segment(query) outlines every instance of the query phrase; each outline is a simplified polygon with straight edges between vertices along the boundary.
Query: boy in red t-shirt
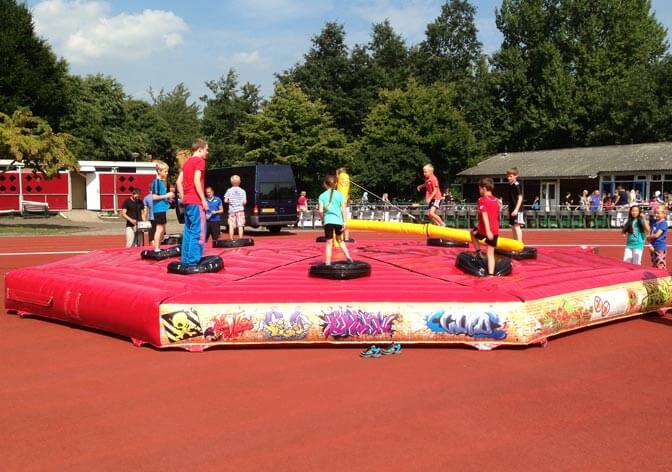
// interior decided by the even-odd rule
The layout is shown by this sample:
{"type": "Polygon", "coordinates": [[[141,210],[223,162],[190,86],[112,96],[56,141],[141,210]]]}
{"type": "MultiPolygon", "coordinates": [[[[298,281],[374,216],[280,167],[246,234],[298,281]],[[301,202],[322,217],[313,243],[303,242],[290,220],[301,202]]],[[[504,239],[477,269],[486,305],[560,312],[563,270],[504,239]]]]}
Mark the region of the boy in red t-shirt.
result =
{"type": "Polygon", "coordinates": [[[440,226],[444,226],[444,222],[437,213],[440,206],[440,202],[442,197],[439,185],[438,180],[434,174],[434,168],[432,164],[426,164],[423,168],[423,173],[425,180],[424,184],[418,186],[417,190],[425,189],[425,199],[428,204],[427,215],[431,223],[440,226]]]}
{"type": "Polygon", "coordinates": [[[478,201],[478,213],[479,221],[477,227],[472,230],[472,241],[476,250],[477,257],[480,257],[480,240],[484,239],[487,247],[486,253],[487,257],[488,275],[494,275],[495,265],[495,250],[497,243],[499,232],[499,218],[500,208],[498,199],[493,196],[494,183],[491,178],[487,177],[481,179],[479,183],[479,192],[481,196],[478,201]]]}
{"type": "Polygon", "coordinates": [[[177,181],[178,192],[182,196],[185,212],[185,218],[183,238],[181,252],[182,265],[191,266],[199,263],[203,253],[206,233],[205,222],[205,213],[208,209],[208,203],[204,191],[205,160],[208,152],[208,145],[205,140],[197,139],[192,145],[192,155],[185,162],[177,181]]]}

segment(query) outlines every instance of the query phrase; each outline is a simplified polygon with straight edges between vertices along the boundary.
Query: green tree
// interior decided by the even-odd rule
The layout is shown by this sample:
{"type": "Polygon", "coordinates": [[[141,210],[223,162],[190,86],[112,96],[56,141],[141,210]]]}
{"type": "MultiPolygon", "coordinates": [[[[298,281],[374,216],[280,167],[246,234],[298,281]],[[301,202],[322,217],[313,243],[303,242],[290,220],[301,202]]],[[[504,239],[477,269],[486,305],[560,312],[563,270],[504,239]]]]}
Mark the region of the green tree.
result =
{"type": "Polygon", "coordinates": [[[42,171],[48,177],[55,175],[59,170],[66,169],[79,170],[78,161],[68,147],[71,137],[65,133],[55,133],[46,120],[33,116],[30,111],[21,109],[16,111],[10,116],[0,112],[0,156],[20,162],[42,171]]]}
{"type": "Polygon", "coordinates": [[[277,83],[274,94],[258,114],[249,115],[241,130],[247,150],[245,157],[248,161],[262,163],[274,163],[291,165],[300,186],[314,193],[321,191],[321,178],[328,173],[334,173],[336,168],[350,164],[352,149],[348,144],[343,133],[336,128],[324,105],[318,102],[311,101],[297,84],[284,85],[277,83]]]}
{"type": "MultiPolygon", "coordinates": [[[[468,166],[477,155],[477,144],[473,132],[460,111],[455,105],[456,99],[454,86],[437,83],[427,86],[419,85],[415,80],[410,80],[406,90],[382,91],[380,97],[380,103],[375,106],[365,121],[363,144],[370,154],[371,158],[364,157],[364,162],[373,163],[373,156],[389,161],[401,161],[397,165],[387,162],[385,168],[375,167],[382,172],[386,169],[392,171],[401,169],[408,165],[419,165],[419,150],[427,161],[435,166],[437,175],[444,185],[451,181],[459,171],[468,166]],[[372,149],[385,148],[406,154],[381,156],[379,151],[371,153],[372,149]]],[[[414,181],[406,181],[404,196],[412,196],[415,189],[414,181]]],[[[399,182],[394,174],[382,176],[381,181],[399,182]]],[[[416,183],[421,175],[421,168],[416,169],[416,183]]],[[[401,195],[403,182],[399,183],[401,195]]]]}
{"type": "Polygon", "coordinates": [[[72,150],[79,159],[96,160],[113,160],[126,161],[135,159],[137,154],[143,159],[150,155],[171,161],[170,129],[151,106],[145,102],[131,99],[126,95],[121,84],[113,78],[101,75],[83,77],[72,77],[77,92],[74,96],[72,112],[63,119],[63,128],[75,137],[72,150]]]}
{"type": "Polygon", "coordinates": [[[504,37],[502,48],[493,56],[494,78],[498,92],[496,99],[502,110],[499,128],[505,131],[504,144],[511,150],[615,144],[654,140],[659,134],[654,126],[659,104],[655,69],[667,50],[665,39],[666,31],[654,17],[649,0],[626,0],[615,2],[608,0],[504,0],[501,9],[497,11],[497,25],[504,37]]]}
{"type": "Polygon", "coordinates": [[[156,95],[150,88],[150,96],[152,100],[153,106],[161,120],[166,123],[169,129],[173,148],[185,148],[190,147],[195,138],[199,137],[200,133],[199,108],[196,103],[189,103],[190,93],[183,83],[179,83],[169,92],[164,92],[163,88],[156,95]]]}
{"type": "Polygon", "coordinates": [[[286,85],[293,83],[298,84],[313,101],[319,100],[326,106],[326,110],[333,116],[336,126],[345,131],[348,136],[356,136],[361,134],[361,110],[367,106],[360,101],[361,97],[369,95],[366,91],[362,92],[353,89],[353,85],[361,82],[361,71],[368,62],[368,58],[363,57],[366,52],[364,48],[358,48],[355,66],[353,66],[345,40],[345,33],[342,25],[332,22],[327,22],[319,35],[312,38],[312,45],[309,51],[305,54],[303,63],[297,64],[289,70],[278,76],[279,81],[286,85]]]}
{"type": "Polygon", "coordinates": [[[475,23],[475,9],[468,0],[447,0],[442,6],[440,15],[431,23],[426,26],[425,39],[414,49],[413,60],[416,78],[423,84],[430,84],[436,81],[447,83],[466,80],[473,77],[480,57],[482,53],[482,46],[477,37],[477,29],[475,23]]]}
{"type": "Polygon", "coordinates": [[[214,97],[204,96],[200,98],[205,104],[201,128],[203,135],[208,139],[210,151],[209,166],[226,166],[245,160],[245,150],[241,133],[241,127],[247,115],[257,113],[261,103],[259,87],[248,82],[239,88],[237,75],[234,70],[230,69],[226,76],[222,76],[216,81],[207,81],[206,85],[214,97]]]}
{"type": "Polygon", "coordinates": [[[128,136],[129,149],[136,150],[130,152],[140,154],[142,160],[155,158],[160,159],[167,163],[175,176],[178,170],[178,166],[175,159],[175,152],[178,147],[185,147],[174,142],[174,132],[170,125],[160,116],[155,107],[142,100],[132,99],[125,99],[124,104],[124,112],[126,119],[124,129],[128,136]]]}
{"type": "Polygon", "coordinates": [[[0,112],[10,114],[20,107],[25,107],[49,121],[55,129],[60,130],[60,118],[69,111],[71,90],[68,86],[67,75],[67,65],[65,61],[57,59],[46,42],[36,36],[30,12],[25,4],[19,4],[13,0],[0,0],[0,74],[0,112]]]}
{"type": "Polygon", "coordinates": [[[410,72],[409,55],[409,51],[406,46],[404,39],[394,31],[388,20],[373,25],[371,39],[367,45],[371,56],[371,63],[375,77],[375,86],[379,89],[390,89],[403,88],[408,80],[410,72]]]}

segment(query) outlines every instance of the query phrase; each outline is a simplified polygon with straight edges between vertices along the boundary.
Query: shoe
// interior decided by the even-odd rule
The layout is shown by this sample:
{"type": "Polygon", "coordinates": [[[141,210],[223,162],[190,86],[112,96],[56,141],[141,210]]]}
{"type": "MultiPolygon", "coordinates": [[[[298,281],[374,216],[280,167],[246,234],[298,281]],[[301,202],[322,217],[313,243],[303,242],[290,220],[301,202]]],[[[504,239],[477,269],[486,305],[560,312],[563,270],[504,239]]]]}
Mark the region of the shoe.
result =
{"type": "Polygon", "coordinates": [[[396,355],[401,354],[401,345],[398,343],[394,343],[389,346],[381,349],[381,353],[384,355],[396,355]]]}
{"type": "Polygon", "coordinates": [[[373,345],[361,352],[360,353],[360,357],[367,358],[377,358],[381,356],[381,350],[378,346],[374,345],[373,345]]]}

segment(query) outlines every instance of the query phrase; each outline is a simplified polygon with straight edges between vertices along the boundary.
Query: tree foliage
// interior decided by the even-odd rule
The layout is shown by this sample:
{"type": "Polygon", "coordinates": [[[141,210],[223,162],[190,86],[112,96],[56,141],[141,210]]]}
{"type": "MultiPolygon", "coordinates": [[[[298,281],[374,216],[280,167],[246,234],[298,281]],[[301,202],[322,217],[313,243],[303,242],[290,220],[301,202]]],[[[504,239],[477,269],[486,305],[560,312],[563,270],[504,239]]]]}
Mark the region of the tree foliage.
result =
{"type": "Polygon", "coordinates": [[[183,83],[179,83],[171,91],[165,92],[162,88],[156,95],[150,88],[150,95],[153,106],[159,119],[163,121],[167,126],[171,139],[171,143],[174,148],[185,148],[190,147],[193,141],[200,134],[199,106],[195,103],[189,103],[190,93],[183,83]]]}
{"type": "Polygon", "coordinates": [[[447,0],[442,6],[440,15],[431,23],[427,25],[424,40],[419,44],[414,53],[415,76],[421,83],[430,84],[436,81],[447,83],[463,81],[473,76],[481,54],[481,44],[477,38],[477,29],[475,23],[475,9],[468,0],[447,0]]]}
{"type": "Polygon", "coordinates": [[[654,140],[658,135],[653,118],[657,113],[655,70],[667,49],[665,30],[651,13],[649,0],[596,0],[588,2],[584,0],[504,0],[496,15],[498,27],[504,35],[502,47],[493,57],[494,75],[498,91],[496,99],[504,111],[500,125],[505,132],[504,140],[510,150],[614,144],[654,140]]]}
{"type": "Polygon", "coordinates": [[[298,85],[294,84],[283,85],[277,84],[272,98],[264,105],[258,114],[249,115],[242,129],[247,151],[245,155],[246,160],[253,162],[286,164],[291,165],[301,187],[315,192],[319,191],[321,179],[326,173],[334,173],[335,169],[350,163],[351,151],[343,132],[334,126],[333,120],[327,112],[325,106],[318,102],[311,101],[298,85]]]}
{"type": "Polygon", "coordinates": [[[59,170],[66,168],[74,170],[79,170],[78,161],[68,147],[71,137],[65,133],[55,133],[45,119],[33,116],[28,110],[21,109],[15,111],[11,116],[0,112],[0,156],[23,163],[33,168],[39,169],[49,177],[57,174],[59,170]]]}
{"type": "MultiPolygon", "coordinates": [[[[380,150],[371,154],[371,149],[384,148],[407,153],[407,155],[388,155],[385,159],[401,161],[396,167],[397,171],[405,162],[418,164],[420,150],[426,161],[434,165],[440,178],[450,180],[475,157],[477,145],[473,132],[460,111],[455,105],[455,87],[437,83],[425,87],[411,79],[405,91],[399,90],[385,91],[381,92],[380,101],[372,110],[365,122],[364,141],[372,156],[380,156],[380,150]]],[[[401,183],[396,175],[388,174],[383,177],[381,181],[390,181],[399,186],[406,185],[405,195],[409,195],[409,188],[413,188],[412,182],[401,183]]],[[[396,168],[389,163],[385,166],[392,172],[396,168]]],[[[419,179],[421,168],[416,168],[415,172],[419,179]]],[[[374,165],[374,161],[367,159],[367,164],[374,165]]]]}
{"type": "Polygon", "coordinates": [[[146,102],[130,99],[125,93],[121,84],[113,78],[100,75],[83,77],[75,77],[71,79],[75,84],[74,106],[73,111],[63,119],[63,128],[74,136],[73,151],[79,159],[92,160],[109,160],[128,161],[139,158],[146,159],[150,156],[171,160],[171,135],[169,126],[161,119],[153,108],[146,102]]]}
{"type": "Polygon", "coordinates": [[[241,133],[241,127],[247,115],[257,113],[261,103],[259,87],[250,83],[245,84],[239,88],[237,75],[234,70],[230,69],[226,76],[222,76],[216,81],[209,81],[205,84],[213,95],[212,97],[204,96],[200,98],[205,104],[203,117],[201,125],[202,134],[208,139],[210,151],[209,164],[213,166],[226,166],[245,160],[245,150],[241,133]]]}
{"type": "Polygon", "coordinates": [[[38,38],[35,33],[30,12],[25,4],[19,4],[14,0],[0,0],[0,74],[0,111],[10,115],[19,107],[27,108],[37,115],[45,118],[56,130],[60,129],[60,119],[70,109],[70,91],[67,79],[67,63],[63,60],[58,60],[45,40],[38,38]]]}
{"type": "Polygon", "coordinates": [[[327,22],[319,35],[313,37],[311,49],[304,55],[304,62],[295,66],[277,78],[284,84],[297,83],[312,100],[319,100],[326,106],[326,110],[333,116],[336,126],[344,131],[349,136],[358,136],[361,132],[361,123],[366,111],[366,103],[362,103],[361,98],[368,95],[356,86],[361,83],[362,73],[367,73],[368,59],[364,48],[357,48],[354,64],[350,57],[343,26],[333,22],[327,22]]]}

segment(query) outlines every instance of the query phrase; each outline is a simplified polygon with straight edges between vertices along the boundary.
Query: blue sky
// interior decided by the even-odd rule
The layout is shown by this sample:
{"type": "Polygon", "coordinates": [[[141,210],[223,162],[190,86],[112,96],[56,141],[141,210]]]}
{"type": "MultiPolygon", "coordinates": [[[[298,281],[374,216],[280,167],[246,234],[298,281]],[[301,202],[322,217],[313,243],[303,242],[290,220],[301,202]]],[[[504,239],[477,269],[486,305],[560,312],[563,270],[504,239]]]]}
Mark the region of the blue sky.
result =
{"type": "MultiPolygon", "coordinates": [[[[408,45],[416,44],[423,39],[425,26],[439,15],[443,0],[226,0],[222,1],[184,0],[33,0],[27,2],[33,13],[38,34],[49,41],[57,55],[68,60],[72,72],[81,75],[101,73],[114,77],[123,84],[127,93],[138,98],[149,99],[148,88],[170,90],[181,81],[186,85],[195,101],[206,92],[205,81],[217,79],[233,67],[237,72],[241,83],[248,81],[260,85],[265,96],[269,96],[273,91],[274,73],[284,71],[300,60],[311,44],[310,39],[319,33],[327,20],[344,24],[349,45],[368,43],[372,24],[388,19],[396,31],[404,37],[408,45]]],[[[495,10],[501,4],[501,0],[471,0],[477,11],[476,21],[484,51],[489,54],[499,47],[501,36],[495,25],[495,10]]],[[[653,0],[652,5],[658,19],[668,30],[672,30],[672,3],[667,0],[653,0]]]]}

